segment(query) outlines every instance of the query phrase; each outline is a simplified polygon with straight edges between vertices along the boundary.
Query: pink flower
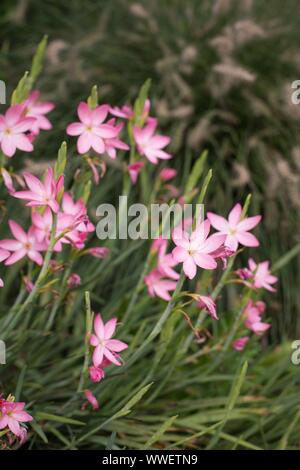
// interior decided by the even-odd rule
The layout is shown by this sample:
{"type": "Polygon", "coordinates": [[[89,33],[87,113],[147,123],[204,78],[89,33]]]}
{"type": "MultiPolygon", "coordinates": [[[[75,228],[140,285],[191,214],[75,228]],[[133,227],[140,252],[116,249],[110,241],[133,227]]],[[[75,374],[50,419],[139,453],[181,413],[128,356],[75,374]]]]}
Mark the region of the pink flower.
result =
{"type": "Polygon", "coordinates": [[[187,232],[181,232],[177,230],[173,232],[173,240],[176,246],[172,252],[175,261],[179,263],[182,262],[184,272],[189,279],[193,279],[195,277],[197,270],[197,266],[206,269],[216,269],[217,264],[211,253],[212,253],[220,247],[226,238],[225,235],[215,234],[209,237],[208,236],[210,228],[210,224],[208,220],[206,220],[200,224],[194,232],[189,236],[187,232]]]}
{"type": "MultiPolygon", "coordinates": [[[[124,142],[118,138],[118,135],[124,126],[124,125],[125,124],[121,123],[114,127],[117,132],[116,136],[112,138],[104,139],[105,147],[105,151],[109,156],[110,158],[115,159],[116,157],[116,151],[117,149],[124,150],[129,150],[130,147],[124,142]]],[[[115,118],[108,120],[107,124],[113,126],[115,125],[115,118]]]]}
{"type": "Polygon", "coordinates": [[[155,269],[148,274],[144,279],[146,284],[148,288],[149,295],[152,297],[156,296],[161,298],[164,300],[169,301],[171,298],[169,291],[174,291],[178,282],[172,281],[174,280],[163,279],[159,271],[155,269]]]}
{"type": "MultiPolygon", "coordinates": [[[[121,107],[110,107],[110,113],[114,116],[127,119],[129,120],[133,118],[134,116],[134,112],[131,106],[127,104],[126,104],[121,107]]],[[[145,102],[144,107],[141,118],[142,120],[146,120],[148,117],[151,105],[150,101],[148,98],[145,102]]]]}
{"type": "Polygon", "coordinates": [[[132,184],[136,184],[139,174],[141,170],[144,166],[144,163],[142,162],[135,162],[135,163],[128,165],[127,170],[128,168],[129,175],[132,182],[132,184]]]}
{"type": "Polygon", "coordinates": [[[277,276],[272,275],[269,269],[269,261],[264,261],[257,264],[251,257],[248,262],[249,270],[249,277],[254,288],[264,288],[270,292],[274,292],[277,290],[272,287],[272,284],[276,283],[278,280],[277,276]]]}
{"type": "Polygon", "coordinates": [[[120,130],[109,124],[103,124],[103,122],[106,118],[109,110],[109,105],[105,105],[98,106],[94,109],[90,109],[86,103],[81,102],[78,107],[78,116],[81,122],[76,122],[67,126],[67,134],[73,136],[79,136],[77,143],[77,149],[80,154],[87,153],[92,147],[95,152],[101,154],[105,153],[105,143],[104,139],[116,138],[120,130]]]}
{"type": "Polygon", "coordinates": [[[232,342],[232,346],[235,350],[240,351],[242,351],[245,347],[249,340],[249,337],[247,336],[243,337],[241,337],[232,342]]]}
{"type": "Polygon", "coordinates": [[[95,257],[96,258],[103,259],[107,257],[109,253],[109,248],[105,247],[92,247],[87,250],[87,253],[95,257]]]}
{"type": "Polygon", "coordinates": [[[89,390],[85,390],[84,393],[84,394],[88,401],[92,406],[94,410],[100,409],[99,408],[99,404],[96,398],[93,393],[89,390]]]}
{"type": "Polygon", "coordinates": [[[122,351],[128,347],[128,345],[120,340],[112,339],[112,337],[115,331],[117,322],[117,318],[113,318],[104,325],[102,318],[100,314],[97,314],[94,322],[94,326],[95,334],[92,334],[90,338],[90,344],[95,347],[93,355],[93,363],[95,367],[98,367],[102,362],[105,357],[114,364],[120,366],[121,364],[114,354],[122,351]]]}
{"type": "Polygon", "coordinates": [[[59,209],[59,205],[57,201],[57,197],[60,192],[63,188],[64,180],[64,176],[59,177],[57,181],[55,180],[52,168],[49,168],[46,174],[44,184],[36,177],[30,173],[26,172],[22,174],[28,187],[30,191],[19,191],[14,193],[13,196],[20,199],[28,200],[27,206],[47,206],[51,208],[53,212],[57,213],[59,209]]]}
{"type": "MultiPolygon", "coordinates": [[[[4,261],[6,259],[10,256],[10,252],[4,249],[1,249],[0,247],[0,262],[4,261]]],[[[2,279],[0,277],[0,287],[1,289],[4,285],[4,283],[2,279]]]]}
{"type": "Polygon", "coordinates": [[[171,269],[178,264],[177,263],[174,259],[172,253],[167,254],[166,252],[168,244],[168,240],[163,240],[163,243],[161,243],[158,252],[158,262],[157,269],[159,273],[163,276],[176,280],[178,280],[180,276],[174,269],[171,269]]]}
{"type": "Polygon", "coordinates": [[[168,153],[163,150],[162,149],[170,143],[170,138],[167,136],[154,135],[157,125],[157,120],[153,118],[150,118],[144,128],[134,126],[133,130],[133,134],[137,145],[138,150],[141,155],[145,155],[146,157],[151,163],[156,164],[158,163],[158,159],[169,159],[173,157],[168,153]]]}
{"type": "Polygon", "coordinates": [[[244,317],[246,318],[245,322],[245,326],[251,330],[257,335],[260,335],[267,331],[271,326],[270,324],[262,322],[261,319],[266,307],[264,302],[259,301],[255,303],[251,300],[250,300],[245,308],[244,313],[244,317]]]}
{"type": "Polygon", "coordinates": [[[199,298],[198,307],[202,309],[204,309],[203,308],[207,310],[213,319],[217,320],[219,319],[217,315],[216,309],[216,305],[213,299],[209,296],[205,296],[201,295],[199,298]]]}
{"type": "Polygon", "coordinates": [[[68,287],[72,287],[79,286],[81,283],[81,279],[79,275],[75,273],[72,273],[69,277],[67,281],[67,283],[68,287]]]}
{"type": "Polygon", "coordinates": [[[20,423],[32,421],[33,417],[24,411],[25,403],[19,402],[13,402],[4,400],[0,400],[0,430],[8,427],[10,431],[18,437],[23,439],[24,437],[20,423]]]}
{"type": "Polygon", "coordinates": [[[11,106],[6,112],[5,115],[0,114],[0,143],[2,152],[8,157],[12,157],[15,153],[17,149],[28,152],[33,151],[33,146],[28,137],[25,133],[30,130],[36,119],[23,116],[23,106],[19,104],[11,106]]]}
{"type": "Polygon", "coordinates": [[[76,203],[72,198],[72,196],[68,193],[64,193],[62,200],[62,208],[64,215],[68,215],[73,217],[73,224],[79,232],[93,232],[95,229],[94,225],[89,221],[87,214],[87,209],[83,201],[80,198],[76,203]]]}
{"type": "Polygon", "coordinates": [[[52,125],[46,116],[44,115],[50,112],[54,109],[54,104],[51,102],[39,102],[40,92],[36,90],[31,92],[29,96],[23,103],[23,107],[25,116],[28,117],[34,118],[34,122],[30,129],[33,135],[37,135],[41,129],[44,130],[48,130],[52,128],[52,125]]]}
{"type": "Polygon", "coordinates": [[[11,176],[5,169],[6,168],[1,168],[1,173],[3,178],[4,184],[10,194],[11,194],[12,196],[15,191],[13,184],[13,182],[11,176]]]}
{"type": "Polygon", "coordinates": [[[0,241],[0,248],[13,252],[5,261],[5,265],[11,265],[15,263],[25,256],[27,256],[33,261],[39,265],[43,265],[43,259],[40,253],[45,248],[43,244],[39,243],[36,238],[34,229],[32,226],[27,233],[13,220],[9,220],[10,229],[15,238],[16,239],[8,239],[0,241]]]}
{"type": "Polygon", "coordinates": [[[89,375],[92,382],[97,383],[101,381],[105,376],[104,368],[92,366],[89,368],[89,375]]]}
{"type": "Polygon", "coordinates": [[[242,206],[238,202],[229,213],[228,220],[214,213],[208,212],[207,216],[212,226],[222,234],[226,235],[225,245],[234,251],[236,251],[239,243],[242,245],[249,247],[255,247],[259,246],[259,242],[255,236],[248,231],[252,229],[260,222],[261,216],[259,215],[252,217],[241,219],[242,211],[242,206]]]}
{"type": "Polygon", "coordinates": [[[172,168],[165,168],[163,169],[162,169],[159,176],[162,181],[170,181],[168,180],[175,178],[177,174],[177,170],[176,170],[172,168]]]}

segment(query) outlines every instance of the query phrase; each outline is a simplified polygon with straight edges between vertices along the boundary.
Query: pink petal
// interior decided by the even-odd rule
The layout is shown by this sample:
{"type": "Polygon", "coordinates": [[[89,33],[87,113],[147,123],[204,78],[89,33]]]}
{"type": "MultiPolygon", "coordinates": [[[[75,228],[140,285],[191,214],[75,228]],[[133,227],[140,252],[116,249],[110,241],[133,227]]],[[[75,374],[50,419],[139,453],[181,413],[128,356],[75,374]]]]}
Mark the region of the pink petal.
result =
{"type": "Polygon", "coordinates": [[[178,246],[173,249],[172,254],[173,257],[176,262],[177,263],[184,262],[187,258],[189,256],[187,251],[186,249],[179,246],[178,246]]]}
{"type": "Polygon", "coordinates": [[[195,277],[197,270],[196,265],[192,257],[190,256],[188,256],[185,260],[183,264],[183,268],[184,272],[189,279],[193,279],[195,277]]]}
{"type": "Polygon", "coordinates": [[[117,319],[118,318],[114,317],[105,324],[104,329],[104,338],[106,339],[110,339],[113,335],[115,331],[117,323],[117,319]]]}
{"type": "Polygon", "coordinates": [[[44,191],[44,187],[40,180],[35,176],[28,172],[24,172],[23,175],[24,178],[27,185],[32,192],[37,194],[39,195],[43,195],[44,191]]]}
{"type": "Polygon", "coordinates": [[[259,242],[256,237],[252,234],[248,232],[237,232],[236,236],[239,242],[240,243],[245,246],[251,247],[255,247],[259,246],[259,242]]]}
{"type": "Polygon", "coordinates": [[[12,417],[9,417],[8,420],[8,426],[11,431],[11,432],[17,436],[19,436],[20,432],[20,427],[19,422],[12,417]]]}
{"type": "Polygon", "coordinates": [[[107,105],[100,105],[102,106],[97,106],[96,108],[92,110],[92,124],[94,125],[98,125],[102,123],[105,120],[109,110],[109,106],[107,105]]]}
{"type": "Polygon", "coordinates": [[[94,329],[97,335],[100,340],[105,338],[105,331],[104,324],[102,318],[100,314],[97,314],[94,321],[94,329]]]}
{"type": "Polygon", "coordinates": [[[14,240],[1,240],[0,243],[0,248],[2,248],[6,250],[14,251],[18,250],[22,247],[22,243],[20,241],[14,240]]]}
{"type": "Polygon", "coordinates": [[[224,242],[225,246],[226,246],[234,252],[237,250],[238,246],[238,241],[236,236],[234,235],[229,235],[226,237],[225,244],[224,242]]]}
{"type": "Polygon", "coordinates": [[[99,345],[99,339],[96,335],[92,334],[90,337],[90,344],[95,347],[99,345]]]}
{"type": "Polygon", "coordinates": [[[21,226],[14,221],[12,220],[10,220],[8,221],[10,229],[15,238],[19,241],[23,243],[26,243],[27,241],[27,235],[21,226]]]}
{"type": "Polygon", "coordinates": [[[72,123],[67,126],[66,133],[71,136],[77,136],[81,134],[85,131],[85,127],[82,123],[76,122],[74,123],[72,123]]]}
{"type": "Polygon", "coordinates": [[[23,248],[20,249],[16,251],[7,259],[6,260],[4,264],[7,266],[11,265],[15,263],[21,259],[25,256],[26,256],[26,250],[23,248]]]}
{"type": "Polygon", "coordinates": [[[239,231],[248,231],[252,229],[257,225],[258,225],[261,220],[262,217],[260,215],[256,215],[258,216],[255,216],[244,219],[240,222],[239,223],[237,227],[239,231]]]}
{"type": "Polygon", "coordinates": [[[6,122],[9,127],[13,126],[19,121],[21,116],[23,112],[23,107],[21,104],[17,104],[9,107],[5,114],[5,118],[6,122]]]}
{"type": "Polygon", "coordinates": [[[238,223],[240,220],[242,209],[241,205],[238,203],[237,203],[230,212],[229,215],[228,221],[230,226],[233,227],[235,227],[238,223]]]}
{"type": "Polygon", "coordinates": [[[213,258],[213,257],[208,254],[201,253],[197,253],[193,255],[194,262],[200,267],[204,269],[216,269],[217,265],[216,261],[213,258]]]}
{"type": "Polygon", "coordinates": [[[103,357],[104,349],[102,345],[97,345],[93,353],[93,363],[95,367],[97,367],[102,363],[103,359],[103,357]]]}
{"type": "Polygon", "coordinates": [[[97,153],[102,154],[105,152],[105,147],[104,142],[101,137],[98,136],[94,134],[91,134],[91,144],[93,148],[97,153]]]}
{"type": "Polygon", "coordinates": [[[104,357],[105,357],[114,364],[118,366],[122,365],[121,364],[121,362],[119,362],[109,349],[105,348],[104,349],[104,357]]]}
{"type": "Polygon", "coordinates": [[[91,133],[87,132],[85,132],[79,136],[77,143],[77,149],[80,154],[83,154],[89,151],[91,147],[91,143],[92,141],[91,137],[91,133]]]}
{"type": "Polygon", "coordinates": [[[106,342],[106,348],[114,352],[120,352],[128,348],[128,345],[125,343],[119,340],[115,339],[111,339],[106,342]]]}
{"type": "Polygon", "coordinates": [[[39,252],[33,250],[29,250],[27,254],[30,259],[40,266],[43,264],[43,258],[39,252]]]}
{"type": "Polygon", "coordinates": [[[81,102],[78,107],[77,111],[80,121],[87,125],[91,125],[92,119],[92,111],[87,104],[88,103],[82,102],[81,102]]]}
{"type": "Polygon", "coordinates": [[[12,135],[8,135],[4,137],[3,136],[1,143],[1,148],[3,152],[7,157],[11,157],[15,154],[16,150],[16,146],[14,142],[13,137],[12,135]]]}
{"type": "Polygon", "coordinates": [[[207,218],[208,218],[211,224],[215,229],[219,231],[226,232],[228,229],[229,225],[227,220],[223,217],[213,213],[209,212],[207,214],[207,218]]]}
{"type": "Polygon", "coordinates": [[[15,144],[17,148],[23,151],[29,152],[33,151],[34,148],[32,144],[27,136],[22,134],[17,134],[19,135],[15,135],[14,140],[15,144]]]}

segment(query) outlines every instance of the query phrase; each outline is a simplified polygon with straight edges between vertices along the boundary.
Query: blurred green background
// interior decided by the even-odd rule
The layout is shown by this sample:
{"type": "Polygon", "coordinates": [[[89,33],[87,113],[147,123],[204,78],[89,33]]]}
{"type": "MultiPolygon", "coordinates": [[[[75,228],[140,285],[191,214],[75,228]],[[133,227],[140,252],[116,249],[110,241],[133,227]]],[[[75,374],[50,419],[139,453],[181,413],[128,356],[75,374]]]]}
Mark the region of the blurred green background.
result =
{"type": "MultiPolygon", "coordinates": [[[[151,97],[163,131],[172,137],[171,151],[176,156],[171,163],[184,175],[191,163],[205,147],[209,149],[209,164],[214,170],[214,180],[209,193],[209,209],[225,214],[237,200],[243,200],[250,191],[253,195],[251,213],[262,213],[265,221],[257,232],[261,241],[260,260],[268,258],[274,261],[293,248],[299,241],[300,173],[300,107],[291,103],[291,83],[300,77],[300,52],[299,3],[295,0],[282,1],[278,0],[152,0],[136,2],[125,0],[75,0],[71,2],[27,0],[2,0],[0,10],[0,78],[6,82],[9,95],[29,65],[36,46],[44,34],[50,35],[44,72],[38,83],[44,98],[52,100],[58,105],[50,117],[55,126],[51,132],[42,134],[34,158],[35,163],[56,156],[58,144],[65,136],[65,125],[73,120],[78,101],[86,98],[93,83],[100,86],[102,101],[118,105],[133,99],[141,85],[150,76],[152,80],[151,97]]],[[[277,296],[267,298],[269,311],[274,319],[272,333],[275,339],[285,334],[300,337],[300,291],[299,256],[281,270],[277,296]]]]}

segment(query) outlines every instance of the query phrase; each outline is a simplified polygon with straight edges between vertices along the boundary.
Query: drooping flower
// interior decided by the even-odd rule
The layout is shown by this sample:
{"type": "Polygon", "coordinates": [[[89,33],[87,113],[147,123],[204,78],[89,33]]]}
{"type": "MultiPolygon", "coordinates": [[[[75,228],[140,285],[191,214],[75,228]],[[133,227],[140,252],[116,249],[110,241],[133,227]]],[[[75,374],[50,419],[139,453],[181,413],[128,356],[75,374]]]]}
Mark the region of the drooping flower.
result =
{"type": "Polygon", "coordinates": [[[90,344],[95,347],[93,354],[93,363],[95,367],[99,367],[101,364],[104,358],[106,358],[114,364],[119,366],[122,364],[118,359],[115,354],[124,350],[129,346],[125,343],[116,339],[112,339],[116,329],[117,322],[117,318],[113,318],[104,324],[101,315],[97,314],[94,321],[94,329],[95,333],[91,335],[90,340],[90,344]]]}
{"type": "MultiPolygon", "coordinates": [[[[130,120],[134,117],[134,111],[133,109],[130,105],[126,104],[121,107],[110,107],[109,111],[113,116],[130,120]]],[[[151,104],[149,99],[148,98],[145,102],[141,118],[143,121],[147,120],[150,110],[151,104]]]]}
{"type": "Polygon", "coordinates": [[[103,259],[107,257],[109,253],[109,248],[105,247],[94,247],[87,249],[87,253],[96,258],[103,259]]]}
{"type": "Polygon", "coordinates": [[[144,166],[144,163],[142,162],[136,162],[127,166],[128,171],[132,184],[136,184],[138,179],[139,174],[141,170],[144,166]]]}
{"type": "Polygon", "coordinates": [[[134,126],[133,131],[134,138],[137,145],[138,152],[143,156],[144,154],[148,160],[153,164],[157,164],[159,159],[169,159],[173,157],[168,153],[162,149],[167,146],[170,142],[170,138],[167,136],[155,135],[155,131],[157,126],[157,120],[153,118],[150,118],[144,128],[134,126]]]}
{"type": "Polygon", "coordinates": [[[27,117],[35,118],[30,130],[34,136],[35,135],[39,134],[40,130],[48,130],[52,129],[52,124],[45,115],[52,111],[54,108],[54,103],[50,102],[45,102],[39,101],[40,96],[40,92],[37,90],[33,90],[30,94],[26,100],[22,103],[23,107],[23,114],[27,117]]]}
{"type": "Polygon", "coordinates": [[[180,276],[179,275],[173,268],[177,265],[177,263],[174,259],[172,253],[166,253],[168,242],[166,239],[161,239],[162,241],[160,244],[158,251],[158,258],[157,269],[161,276],[170,278],[171,279],[178,280],[180,276]]]}
{"type": "Polygon", "coordinates": [[[95,410],[99,409],[99,405],[98,401],[94,395],[91,391],[87,389],[87,390],[84,391],[84,394],[89,403],[91,404],[94,410],[95,410]]]}
{"type": "Polygon", "coordinates": [[[210,315],[214,320],[219,320],[216,309],[216,304],[213,299],[209,296],[205,296],[201,295],[199,297],[198,307],[202,309],[206,309],[210,315]]]}
{"type": "Polygon", "coordinates": [[[264,302],[260,301],[254,303],[251,299],[245,308],[244,312],[245,322],[245,326],[251,330],[257,335],[259,336],[268,330],[271,326],[270,324],[261,321],[262,316],[265,311],[266,306],[264,302]]]}
{"type": "Polygon", "coordinates": [[[69,277],[67,281],[67,285],[68,287],[72,287],[79,286],[81,284],[81,280],[80,276],[76,273],[72,273],[69,277]]]}
{"type": "Polygon", "coordinates": [[[29,230],[27,234],[22,227],[13,220],[9,220],[10,229],[15,238],[16,239],[10,239],[0,240],[0,248],[1,248],[10,252],[14,252],[5,260],[5,265],[11,265],[15,263],[21,259],[26,256],[39,265],[43,265],[43,258],[39,252],[45,250],[45,245],[37,241],[34,228],[32,226],[29,230]]]}
{"type": "Polygon", "coordinates": [[[206,220],[197,226],[195,231],[190,235],[188,233],[177,230],[173,232],[173,240],[176,246],[172,252],[174,258],[177,263],[183,263],[183,268],[184,272],[189,279],[193,279],[195,277],[197,270],[197,266],[207,270],[216,269],[217,264],[211,253],[215,251],[222,245],[226,237],[225,235],[219,234],[214,234],[208,237],[210,228],[210,224],[208,220],[206,220]]]}
{"type": "Polygon", "coordinates": [[[107,116],[109,109],[109,105],[104,104],[93,109],[90,108],[87,103],[81,102],[78,107],[77,111],[80,122],[75,122],[69,125],[68,126],[66,131],[69,136],[79,136],[77,143],[77,149],[80,154],[87,153],[92,147],[95,152],[101,154],[105,153],[105,139],[111,139],[117,137],[119,129],[104,122],[107,116]]]}
{"type": "Polygon", "coordinates": [[[222,234],[226,235],[225,245],[234,251],[236,251],[239,244],[249,247],[255,247],[259,246],[259,242],[255,236],[248,231],[252,229],[260,222],[261,216],[259,215],[252,217],[242,219],[242,207],[238,202],[230,212],[227,221],[225,218],[213,213],[209,212],[208,211],[207,216],[212,226],[222,234]]]}
{"type": "Polygon", "coordinates": [[[168,167],[164,168],[163,168],[160,173],[159,176],[162,181],[170,181],[168,180],[175,178],[177,174],[177,170],[176,170],[172,168],[166,168],[168,167]]]}
{"type": "Polygon", "coordinates": [[[29,422],[33,420],[32,416],[24,410],[25,403],[21,402],[15,402],[11,401],[1,400],[0,403],[0,430],[4,429],[8,427],[11,432],[23,441],[24,439],[24,433],[20,423],[29,422]]]}
{"type": "Polygon", "coordinates": [[[15,191],[13,183],[11,176],[5,168],[1,168],[1,173],[3,178],[4,184],[10,194],[11,194],[12,196],[15,191]]]}
{"type": "Polygon", "coordinates": [[[242,351],[245,347],[249,340],[249,337],[247,336],[243,337],[241,337],[233,341],[232,346],[235,350],[240,351],[242,351]]]}
{"type": "Polygon", "coordinates": [[[0,143],[2,152],[8,157],[12,157],[15,153],[17,149],[27,152],[33,151],[33,146],[26,134],[35,123],[35,119],[30,117],[24,117],[23,112],[23,106],[20,104],[10,106],[4,115],[0,114],[0,143]]]}
{"type": "Polygon", "coordinates": [[[248,267],[238,271],[238,275],[244,280],[246,285],[259,289],[259,288],[263,288],[271,292],[275,292],[277,290],[272,287],[273,283],[274,284],[278,281],[277,277],[271,274],[269,267],[269,262],[267,260],[257,264],[251,257],[248,261],[249,270],[248,267]]]}
{"type": "Polygon", "coordinates": [[[63,188],[64,180],[64,175],[60,176],[57,181],[54,176],[53,169],[49,168],[46,174],[44,182],[42,182],[35,176],[30,173],[26,172],[22,173],[29,190],[25,191],[18,191],[13,194],[14,197],[25,200],[30,201],[25,205],[30,206],[49,206],[53,211],[53,212],[57,213],[59,209],[59,204],[56,198],[63,188]]]}
{"type": "Polygon", "coordinates": [[[156,296],[162,298],[163,300],[170,301],[171,297],[169,292],[175,290],[177,283],[176,281],[168,279],[163,279],[161,273],[156,269],[152,270],[144,279],[148,289],[149,294],[152,298],[156,296]]]}
{"type": "Polygon", "coordinates": [[[97,383],[101,381],[105,376],[104,368],[92,366],[89,368],[89,375],[92,382],[97,383]]]}

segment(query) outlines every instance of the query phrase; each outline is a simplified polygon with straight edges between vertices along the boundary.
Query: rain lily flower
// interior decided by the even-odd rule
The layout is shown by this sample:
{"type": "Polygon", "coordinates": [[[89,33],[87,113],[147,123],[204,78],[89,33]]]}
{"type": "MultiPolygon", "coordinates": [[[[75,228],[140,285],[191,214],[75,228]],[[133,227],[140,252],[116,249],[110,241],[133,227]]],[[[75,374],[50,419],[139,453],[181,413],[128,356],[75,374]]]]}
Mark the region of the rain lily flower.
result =
{"type": "Polygon", "coordinates": [[[0,248],[13,252],[5,261],[5,265],[11,265],[15,263],[21,259],[26,256],[39,265],[43,265],[43,259],[40,253],[42,251],[45,249],[45,245],[38,242],[35,235],[35,231],[32,226],[29,230],[27,234],[22,227],[13,220],[9,220],[10,229],[15,238],[16,239],[10,239],[0,240],[0,248]]]}
{"type": "Polygon", "coordinates": [[[214,320],[218,320],[219,319],[217,315],[216,309],[216,305],[214,301],[210,296],[206,296],[200,295],[199,298],[198,307],[202,309],[206,309],[210,315],[214,320]]]}
{"type": "Polygon", "coordinates": [[[170,181],[168,180],[175,178],[177,174],[177,170],[176,170],[172,168],[166,168],[162,169],[159,175],[160,179],[163,181],[170,181]]]}
{"type": "Polygon", "coordinates": [[[219,234],[215,234],[208,237],[210,228],[210,224],[208,220],[206,220],[198,225],[197,229],[190,235],[186,232],[181,232],[177,230],[173,232],[173,240],[176,246],[172,252],[175,261],[178,263],[182,262],[184,272],[189,279],[193,279],[196,275],[197,270],[197,266],[207,270],[216,269],[217,263],[211,254],[222,245],[226,237],[225,235],[219,234]]]}
{"type": "Polygon", "coordinates": [[[20,425],[20,423],[32,421],[32,416],[24,410],[25,403],[21,402],[17,402],[2,400],[0,400],[0,430],[4,429],[8,427],[11,432],[18,437],[24,440],[24,432],[22,432],[22,428],[20,425]]]}
{"type": "Polygon", "coordinates": [[[257,335],[260,335],[267,331],[271,326],[270,324],[261,321],[261,318],[265,310],[266,306],[264,302],[259,301],[255,303],[251,300],[250,300],[245,308],[244,312],[245,322],[245,326],[251,330],[257,335]]]}
{"type": "Polygon", "coordinates": [[[28,137],[25,133],[31,129],[35,122],[35,118],[24,117],[23,112],[23,106],[21,104],[10,106],[4,115],[0,114],[0,144],[2,152],[8,157],[12,157],[15,153],[17,149],[28,152],[33,151],[33,146],[28,137]]]}
{"type": "Polygon", "coordinates": [[[242,207],[238,202],[229,213],[228,220],[216,214],[209,212],[207,213],[207,217],[213,227],[221,233],[226,235],[226,239],[224,244],[232,250],[236,251],[239,243],[242,245],[249,247],[255,247],[259,246],[259,242],[255,236],[248,231],[252,229],[260,222],[261,216],[259,215],[252,217],[242,219],[242,207]]]}
{"type": "Polygon", "coordinates": [[[40,96],[40,92],[38,90],[34,90],[23,103],[23,112],[26,117],[34,118],[34,121],[30,129],[33,135],[39,134],[40,130],[49,130],[53,127],[48,118],[44,115],[50,112],[54,109],[54,103],[50,102],[43,102],[39,101],[40,96]]]}
{"type": "Polygon", "coordinates": [[[271,274],[269,267],[269,262],[267,260],[257,264],[251,257],[248,262],[249,269],[247,268],[238,271],[238,275],[244,280],[247,280],[245,284],[258,289],[263,288],[271,292],[277,291],[271,286],[278,281],[277,277],[271,274]]]}
{"type": "Polygon", "coordinates": [[[177,283],[173,280],[163,279],[160,272],[156,269],[147,274],[144,279],[148,289],[149,294],[152,298],[156,296],[161,298],[164,300],[169,301],[171,298],[169,291],[174,291],[176,287],[177,283]]]}
{"type": "Polygon", "coordinates": [[[144,163],[142,162],[135,162],[135,163],[128,165],[127,170],[128,168],[129,175],[132,182],[132,184],[136,184],[138,179],[139,174],[141,170],[144,166],[144,163]]]}
{"type": "Polygon", "coordinates": [[[241,337],[232,342],[232,346],[235,350],[240,351],[242,351],[245,347],[249,340],[249,337],[247,336],[243,337],[241,337]]]}
{"type": "Polygon", "coordinates": [[[94,410],[100,409],[99,408],[99,404],[96,398],[93,393],[89,390],[85,390],[84,393],[84,394],[88,401],[92,406],[94,410]]]}
{"type": "Polygon", "coordinates": [[[145,155],[148,160],[153,164],[157,164],[159,159],[169,159],[173,157],[168,153],[163,150],[162,149],[170,143],[170,138],[167,136],[154,135],[157,125],[157,120],[153,118],[150,118],[144,128],[134,126],[133,131],[134,138],[137,145],[138,152],[142,155],[145,155]]]}
{"type": "Polygon", "coordinates": [[[50,207],[53,212],[57,213],[59,209],[59,205],[57,201],[57,197],[63,188],[64,180],[64,176],[59,177],[57,181],[55,180],[53,170],[52,168],[48,168],[45,179],[43,183],[36,177],[30,173],[26,172],[23,173],[23,176],[28,187],[30,191],[17,191],[12,195],[17,198],[22,199],[29,201],[26,205],[29,206],[46,206],[50,207]]]}
{"type": "Polygon", "coordinates": [[[108,359],[110,361],[114,364],[120,366],[121,364],[115,354],[122,351],[128,347],[128,345],[120,340],[112,339],[113,334],[115,333],[117,322],[117,318],[113,318],[104,324],[101,315],[97,314],[94,321],[94,329],[95,333],[91,335],[90,340],[90,344],[95,347],[93,354],[93,363],[95,367],[100,366],[104,358],[108,359]]]}
{"type": "MultiPolygon", "coordinates": [[[[130,147],[124,142],[118,138],[118,136],[125,124],[121,123],[115,126],[116,131],[117,129],[117,134],[116,136],[112,138],[104,139],[105,145],[105,151],[109,156],[110,158],[115,159],[116,157],[116,151],[117,149],[124,150],[129,150],[130,147]]],[[[107,124],[113,126],[115,125],[115,118],[108,120],[107,124]]]]}
{"type": "Polygon", "coordinates": [[[81,122],[76,122],[69,125],[68,126],[66,131],[69,136],[79,136],[77,143],[77,149],[80,154],[87,153],[91,148],[96,152],[100,154],[105,153],[105,143],[104,139],[109,139],[117,137],[119,129],[111,125],[103,123],[107,116],[109,109],[109,105],[102,105],[92,109],[85,102],[81,102],[78,107],[78,116],[81,122]]]}

